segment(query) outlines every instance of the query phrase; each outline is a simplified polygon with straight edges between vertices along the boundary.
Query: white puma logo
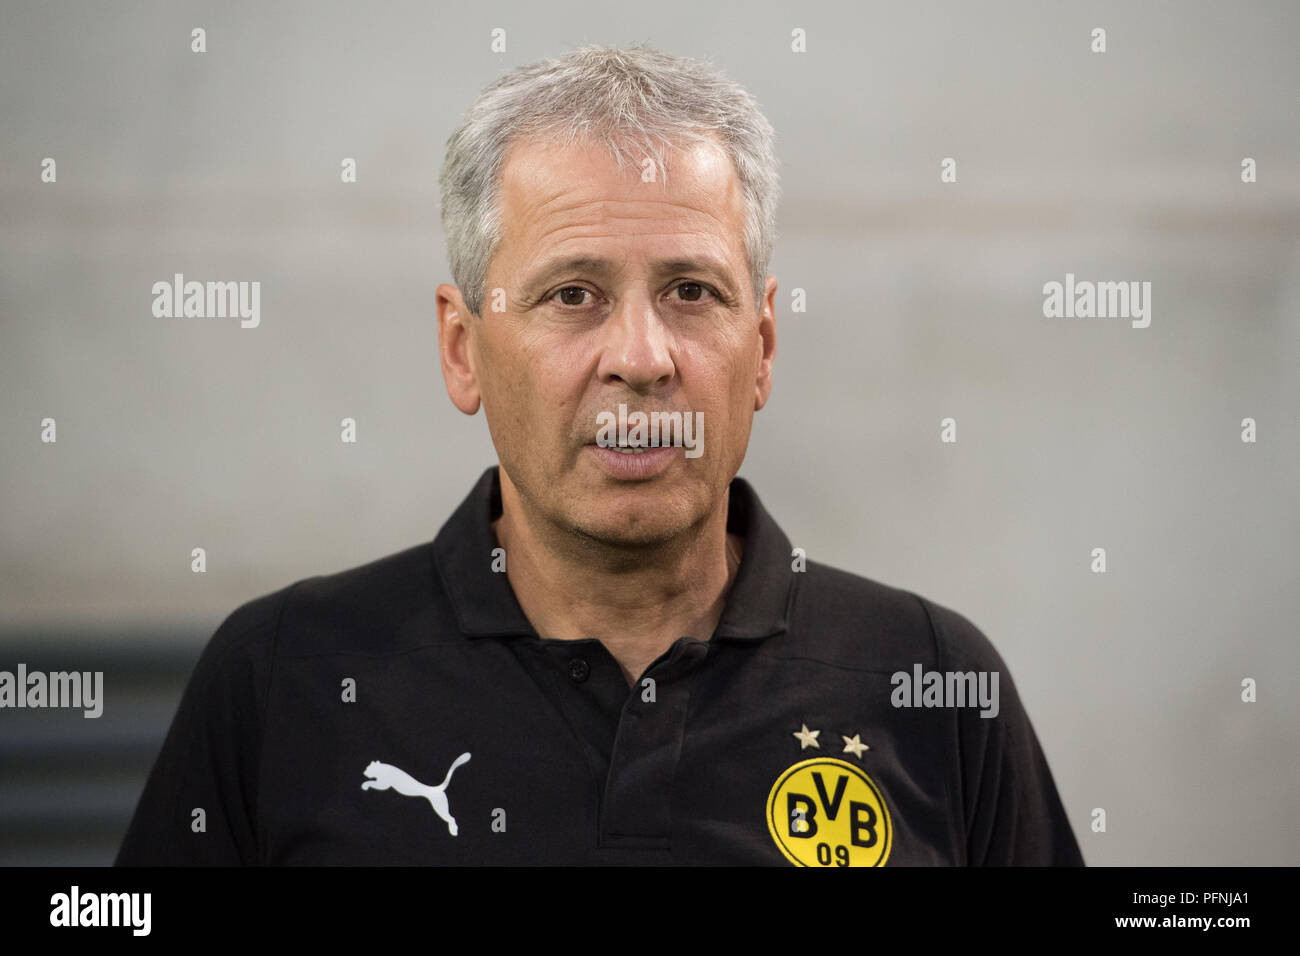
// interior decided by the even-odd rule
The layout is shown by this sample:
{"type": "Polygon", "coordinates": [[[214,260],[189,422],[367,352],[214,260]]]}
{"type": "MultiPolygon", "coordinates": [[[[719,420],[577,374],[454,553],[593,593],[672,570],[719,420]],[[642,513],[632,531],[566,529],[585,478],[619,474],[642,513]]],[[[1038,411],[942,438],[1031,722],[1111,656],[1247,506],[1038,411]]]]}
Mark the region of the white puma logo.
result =
{"type": "Polygon", "coordinates": [[[448,825],[450,833],[454,838],[458,833],[458,827],[450,812],[445,790],[455,770],[471,758],[470,752],[460,755],[452,764],[443,782],[437,786],[424,785],[396,766],[373,760],[365,769],[365,775],[374,779],[364,780],[360,789],[395,790],[402,795],[427,798],[433,809],[448,825]]]}

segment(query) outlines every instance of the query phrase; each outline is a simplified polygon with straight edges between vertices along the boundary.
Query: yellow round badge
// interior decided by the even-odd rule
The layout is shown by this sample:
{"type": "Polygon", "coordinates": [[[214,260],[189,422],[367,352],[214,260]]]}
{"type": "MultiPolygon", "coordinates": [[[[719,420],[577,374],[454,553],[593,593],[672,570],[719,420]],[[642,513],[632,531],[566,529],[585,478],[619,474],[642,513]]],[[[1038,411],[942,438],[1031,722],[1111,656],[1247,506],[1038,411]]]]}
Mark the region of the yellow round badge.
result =
{"type": "Polygon", "coordinates": [[[798,762],[784,771],[771,788],[767,801],[766,814],[768,829],[780,850],[796,866],[881,866],[887,861],[892,841],[892,827],[888,811],[878,788],[861,769],[845,761],[831,757],[817,757],[798,762]]]}

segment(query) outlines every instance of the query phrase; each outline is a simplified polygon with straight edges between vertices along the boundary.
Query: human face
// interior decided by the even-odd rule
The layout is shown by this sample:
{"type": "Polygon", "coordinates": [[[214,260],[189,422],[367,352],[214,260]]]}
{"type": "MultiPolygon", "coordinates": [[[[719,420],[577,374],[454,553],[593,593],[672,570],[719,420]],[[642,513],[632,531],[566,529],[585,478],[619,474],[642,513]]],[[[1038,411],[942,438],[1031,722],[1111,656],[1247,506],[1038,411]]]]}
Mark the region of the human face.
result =
{"type": "Polygon", "coordinates": [[[480,318],[467,317],[458,292],[447,285],[439,288],[440,341],[449,392],[459,408],[473,414],[481,400],[502,468],[503,496],[516,493],[529,518],[609,544],[631,546],[668,542],[718,512],[746,452],[754,412],[766,403],[775,348],[772,276],[760,303],[755,303],[743,238],[744,195],[731,163],[721,151],[705,145],[669,152],[649,183],[636,162],[622,171],[602,147],[584,144],[563,146],[523,140],[512,147],[503,164],[500,189],[501,237],[487,272],[487,295],[480,318]],[[688,458],[680,445],[629,455],[596,446],[601,412],[617,415],[621,402],[628,412],[680,412],[703,424],[701,455],[688,458]]]}

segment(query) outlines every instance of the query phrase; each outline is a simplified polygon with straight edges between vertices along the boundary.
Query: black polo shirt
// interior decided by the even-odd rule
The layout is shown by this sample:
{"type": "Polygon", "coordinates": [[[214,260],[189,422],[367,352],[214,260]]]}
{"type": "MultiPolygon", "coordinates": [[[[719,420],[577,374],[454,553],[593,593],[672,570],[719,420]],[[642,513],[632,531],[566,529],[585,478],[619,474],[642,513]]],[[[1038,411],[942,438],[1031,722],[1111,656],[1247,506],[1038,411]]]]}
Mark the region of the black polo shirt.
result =
{"type": "Polygon", "coordinates": [[[501,565],[490,523],[501,511],[496,467],[489,469],[433,541],[341,573],[310,578],[241,606],[218,628],[196,666],[118,855],[117,864],[768,864],[775,865],[1082,864],[1081,856],[1040,747],[1004,664],[985,636],[961,615],[913,594],[810,561],[805,566],[744,479],[732,483],[727,529],[745,537],[744,557],[711,641],[680,638],[629,688],[616,660],[598,640],[541,639],[520,609],[501,565]],[[918,691],[904,695],[892,674],[998,672],[998,715],[982,717],[978,706],[925,706],[918,691]]]}

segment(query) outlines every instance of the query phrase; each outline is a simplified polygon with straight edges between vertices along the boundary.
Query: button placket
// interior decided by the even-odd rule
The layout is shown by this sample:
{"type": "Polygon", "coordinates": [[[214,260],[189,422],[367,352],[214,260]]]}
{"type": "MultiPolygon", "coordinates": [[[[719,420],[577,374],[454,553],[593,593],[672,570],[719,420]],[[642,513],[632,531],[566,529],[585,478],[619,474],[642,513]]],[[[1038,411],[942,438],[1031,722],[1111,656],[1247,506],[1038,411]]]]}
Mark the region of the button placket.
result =
{"type": "Polygon", "coordinates": [[[671,839],[671,809],[673,784],[684,735],[691,691],[697,666],[707,654],[706,644],[683,640],[667,656],[651,665],[641,679],[654,678],[656,691],[654,702],[643,701],[639,683],[632,688],[622,713],[606,783],[600,823],[601,845],[667,849],[671,839]]]}

